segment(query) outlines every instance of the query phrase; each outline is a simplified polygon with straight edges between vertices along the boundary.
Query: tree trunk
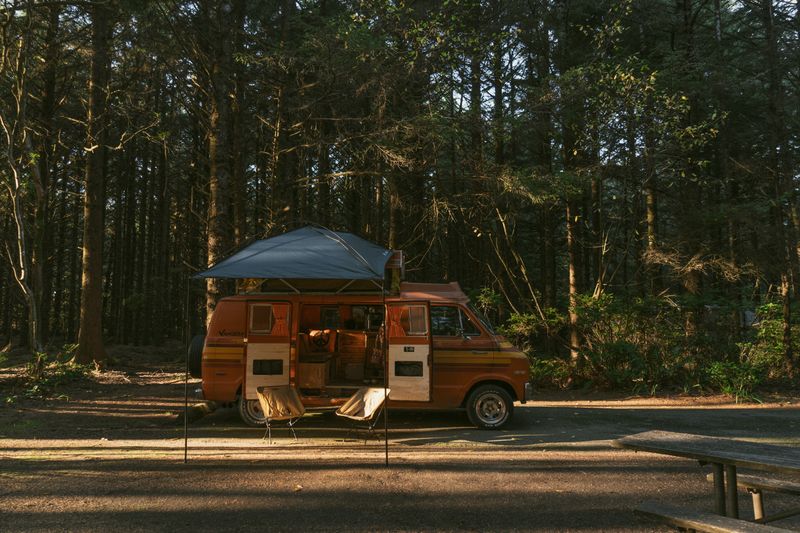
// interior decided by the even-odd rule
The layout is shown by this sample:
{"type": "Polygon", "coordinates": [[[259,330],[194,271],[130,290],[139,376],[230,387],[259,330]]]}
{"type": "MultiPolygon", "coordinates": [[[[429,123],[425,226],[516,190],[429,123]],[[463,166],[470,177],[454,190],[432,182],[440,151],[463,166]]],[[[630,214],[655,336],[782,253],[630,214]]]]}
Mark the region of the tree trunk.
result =
{"type": "MultiPolygon", "coordinates": [[[[232,251],[232,222],[230,214],[231,184],[231,131],[232,119],[231,100],[229,96],[232,70],[232,20],[230,4],[223,0],[212,8],[210,23],[213,55],[210,74],[209,130],[208,135],[209,170],[208,243],[207,262],[209,266],[218,262],[232,251]]],[[[207,321],[209,321],[218,301],[225,291],[226,284],[221,280],[208,278],[206,289],[206,299],[207,321]]]]}
{"type": "Polygon", "coordinates": [[[797,369],[792,346],[791,322],[789,298],[791,297],[793,281],[800,276],[796,230],[791,214],[794,210],[794,187],[792,183],[791,150],[789,146],[784,118],[784,98],[778,52],[778,40],[774,24],[773,0],[762,0],[762,12],[766,44],[766,59],[769,85],[768,96],[768,136],[770,155],[770,164],[774,179],[779,230],[784,265],[781,274],[781,291],[784,302],[784,356],[789,374],[793,376],[797,369]]]}
{"type": "Polygon", "coordinates": [[[83,217],[83,258],[82,263],[80,323],[78,333],[78,347],[75,353],[75,362],[85,364],[93,362],[97,365],[104,365],[107,360],[103,339],[103,214],[105,202],[105,179],[107,89],[110,75],[111,14],[108,3],[92,4],[91,12],[92,22],[92,43],[91,76],[89,83],[89,101],[86,120],[87,127],[86,144],[86,180],[84,186],[83,217]]]}
{"type": "Polygon", "coordinates": [[[576,244],[575,240],[576,222],[576,213],[573,203],[569,200],[566,201],[566,235],[568,258],[569,298],[569,341],[570,357],[574,379],[581,366],[580,347],[580,340],[578,328],[578,320],[577,305],[578,289],[576,259],[576,244]]]}
{"type": "Polygon", "coordinates": [[[494,158],[496,166],[501,166],[505,164],[505,144],[503,96],[504,87],[503,74],[503,44],[502,39],[498,36],[493,44],[492,65],[492,81],[494,90],[493,101],[493,110],[494,158]]]}
{"type": "Polygon", "coordinates": [[[788,274],[785,271],[781,276],[781,286],[780,286],[782,301],[782,309],[783,329],[782,336],[784,348],[784,359],[788,377],[793,377],[796,369],[796,365],[792,343],[792,331],[790,282],[788,274]]]}
{"type": "Polygon", "coordinates": [[[44,80],[42,95],[41,118],[43,133],[39,147],[38,176],[39,185],[36,189],[37,193],[34,215],[34,231],[32,264],[35,281],[34,292],[37,306],[40,310],[40,333],[43,339],[50,338],[50,311],[51,299],[43,296],[51,293],[53,262],[46,259],[52,254],[53,237],[51,229],[50,192],[53,181],[54,159],[55,152],[53,140],[57,134],[54,130],[56,94],[56,73],[59,51],[61,44],[58,40],[60,5],[51,5],[48,12],[48,23],[45,38],[46,43],[44,80]]]}
{"type": "Polygon", "coordinates": [[[72,203],[71,207],[72,219],[70,237],[68,241],[75,244],[69,248],[69,274],[66,279],[69,289],[69,297],[67,305],[66,330],[66,338],[74,339],[77,331],[78,321],[76,314],[80,304],[81,270],[81,256],[80,247],[82,246],[81,215],[82,200],[79,194],[79,189],[72,192],[72,203]]]}
{"type": "Polygon", "coordinates": [[[84,194],[84,226],[80,320],[77,349],[74,358],[75,362],[83,364],[93,363],[102,367],[108,361],[103,342],[102,312],[103,284],[103,253],[105,189],[104,182],[106,148],[107,100],[107,89],[110,76],[110,44],[112,32],[111,11],[107,3],[99,2],[91,5],[92,31],[91,77],[89,85],[89,100],[87,110],[87,137],[84,194]]]}
{"type": "MultiPolygon", "coordinates": [[[[233,221],[234,229],[234,243],[237,248],[243,245],[247,238],[246,187],[245,158],[247,151],[247,145],[245,131],[245,121],[247,114],[245,92],[247,85],[244,75],[246,70],[240,62],[232,63],[232,69],[235,76],[234,89],[235,97],[232,102],[232,156],[231,160],[232,170],[233,221]]],[[[233,42],[237,51],[244,49],[241,29],[244,22],[244,12],[245,6],[243,0],[233,0],[232,24],[233,42]]]]}

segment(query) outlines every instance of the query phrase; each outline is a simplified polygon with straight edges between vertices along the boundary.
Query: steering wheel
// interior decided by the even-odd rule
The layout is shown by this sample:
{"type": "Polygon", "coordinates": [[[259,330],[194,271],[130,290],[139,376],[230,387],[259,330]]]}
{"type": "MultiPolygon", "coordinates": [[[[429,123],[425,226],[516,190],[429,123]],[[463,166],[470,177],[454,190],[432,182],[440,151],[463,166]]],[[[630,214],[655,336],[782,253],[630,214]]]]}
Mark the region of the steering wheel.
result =
{"type": "Polygon", "coordinates": [[[326,348],[330,340],[330,330],[319,330],[317,334],[311,337],[312,344],[318,348],[326,348]]]}

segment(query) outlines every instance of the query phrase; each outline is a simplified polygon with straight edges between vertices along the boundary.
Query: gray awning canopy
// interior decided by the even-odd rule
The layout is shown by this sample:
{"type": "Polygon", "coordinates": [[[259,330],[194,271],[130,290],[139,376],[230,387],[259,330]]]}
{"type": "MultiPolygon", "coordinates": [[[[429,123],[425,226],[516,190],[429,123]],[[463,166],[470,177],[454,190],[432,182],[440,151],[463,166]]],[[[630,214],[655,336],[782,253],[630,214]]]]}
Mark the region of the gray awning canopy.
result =
{"type": "Polygon", "coordinates": [[[307,226],[272,238],[256,241],[208,269],[195,275],[194,278],[277,279],[354,280],[383,280],[386,264],[392,255],[391,251],[347,232],[337,232],[313,226],[307,226]]]}

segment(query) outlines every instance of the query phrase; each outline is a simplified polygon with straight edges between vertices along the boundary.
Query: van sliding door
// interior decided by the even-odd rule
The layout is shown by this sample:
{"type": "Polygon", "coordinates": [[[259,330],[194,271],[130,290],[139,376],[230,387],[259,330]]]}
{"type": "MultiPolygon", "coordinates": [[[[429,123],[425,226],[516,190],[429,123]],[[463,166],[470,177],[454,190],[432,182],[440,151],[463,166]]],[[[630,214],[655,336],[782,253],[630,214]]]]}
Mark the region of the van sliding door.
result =
{"type": "Polygon", "coordinates": [[[396,401],[431,401],[431,350],[430,315],[428,302],[387,303],[388,327],[388,385],[391,390],[390,399],[396,401]]]}
{"type": "Polygon", "coordinates": [[[285,302],[248,302],[247,310],[248,316],[248,330],[246,342],[246,360],[244,396],[248,400],[257,400],[257,387],[289,385],[290,380],[290,335],[289,324],[290,304],[285,302]]]}

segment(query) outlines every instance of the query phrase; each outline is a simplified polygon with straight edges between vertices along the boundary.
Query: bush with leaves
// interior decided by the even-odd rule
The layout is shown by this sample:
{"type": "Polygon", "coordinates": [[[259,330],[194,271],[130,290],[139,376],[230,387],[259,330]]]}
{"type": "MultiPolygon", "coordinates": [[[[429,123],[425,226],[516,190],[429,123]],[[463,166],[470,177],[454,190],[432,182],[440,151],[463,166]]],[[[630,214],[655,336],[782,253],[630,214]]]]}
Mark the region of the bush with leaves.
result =
{"type": "Polygon", "coordinates": [[[687,365],[688,345],[683,329],[683,323],[680,311],[677,307],[664,300],[639,298],[624,300],[608,293],[597,298],[586,296],[579,298],[577,308],[580,319],[581,337],[585,346],[582,351],[583,364],[577,377],[589,384],[603,388],[630,390],[637,393],[654,392],[657,388],[668,385],[684,385],[694,378],[691,365],[687,365]]]}
{"type": "MultiPolygon", "coordinates": [[[[579,297],[577,306],[581,343],[581,359],[577,368],[571,364],[566,340],[568,336],[567,313],[548,308],[544,314],[514,314],[500,330],[530,356],[532,380],[539,386],[582,386],[627,391],[637,394],[652,394],[659,390],[716,390],[740,399],[754,399],[754,391],[765,382],[784,375],[782,319],[780,305],[765,304],[758,309],[757,320],[751,328],[741,329],[738,318],[745,308],[740,304],[722,299],[676,298],[624,298],[610,294],[579,297]]],[[[800,324],[800,317],[794,322],[800,324]]]]}
{"type": "MultiPolygon", "coordinates": [[[[785,348],[783,334],[783,326],[782,305],[777,303],[766,303],[756,308],[756,319],[751,328],[751,333],[745,341],[739,343],[742,362],[757,368],[763,373],[764,380],[781,381],[786,380],[785,363],[785,348]]],[[[792,338],[797,339],[800,334],[800,313],[795,312],[792,317],[792,338]]]]}
{"type": "Polygon", "coordinates": [[[745,360],[740,362],[726,361],[715,361],[709,364],[706,370],[707,379],[716,389],[725,394],[734,397],[737,402],[741,400],[753,400],[757,399],[754,394],[755,389],[764,382],[764,368],[745,360]]]}
{"type": "Polygon", "coordinates": [[[22,395],[29,398],[43,398],[52,394],[61,386],[84,379],[92,372],[91,366],[75,364],[70,361],[74,345],[65,346],[63,353],[52,355],[45,353],[37,353],[32,361],[25,365],[25,387],[22,395]]]}

